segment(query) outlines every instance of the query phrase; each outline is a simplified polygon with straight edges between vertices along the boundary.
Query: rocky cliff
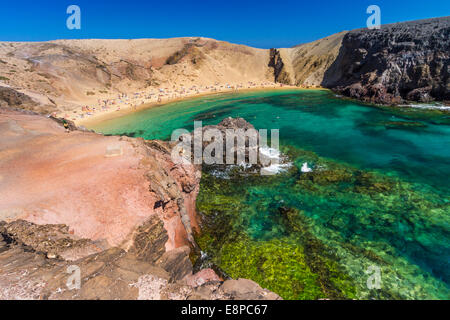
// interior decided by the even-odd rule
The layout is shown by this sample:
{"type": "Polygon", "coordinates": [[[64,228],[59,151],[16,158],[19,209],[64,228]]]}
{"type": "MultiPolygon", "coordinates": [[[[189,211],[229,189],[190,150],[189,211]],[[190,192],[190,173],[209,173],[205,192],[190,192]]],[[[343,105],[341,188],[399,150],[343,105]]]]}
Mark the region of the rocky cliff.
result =
{"type": "Polygon", "coordinates": [[[333,89],[347,96],[365,101],[384,104],[392,104],[401,103],[406,100],[424,102],[450,100],[450,85],[449,81],[450,67],[450,17],[439,18],[385,25],[378,30],[360,29],[349,32],[343,38],[338,57],[326,72],[322,85],[333,89]]]}
{"type": "Polygon", "coordinates": [[[272,68],[273,70],[274,80],[272,80],[276,83],[291,84],[290,77],[289,73],[286,71],[286,67],[282,57],[281,56],[280,50],[273,48],[270,49],[270,54],[268,66],[272,68]]]}
{"type": "Polygon", "coordinates": [[[199,230],[195,208],[195,200],[199,190],[200,168],[190,164],[175,164],[171,157],[172,143],[116,136],[106,136],[78,129],[71,124],[67,133],[58,120],[23,111],[0,109],[0,299],[275,299],[280,298],[249,280],[222,280],[210,269],[204,269],[194,274],[190,256],[197,249],[192,233],[199,230]],[[71,273],[66,270],[74,265],[81,270],[81,288],[72,290],[66,285],[71,273]]]}
{"type": "Polygon", "coordinates": [[[60,122],[41,116],[15,111],[0,109],[0,220],[14,220],[21,219],[38,224],[65,224],[75,236],[104,242],[108,246],[120,246],[126,248],[134,229],[155,214],[160,216],[168,233],[167,250],[190,244],[192,229],[197,227],[195,216],[195,200],[200,177],[200,169],[189,164],[177,165],[171,161],[170,147],[169,143],[116,136],[107,137],[88,131],[74,130],[67,134],[60,122]]]}

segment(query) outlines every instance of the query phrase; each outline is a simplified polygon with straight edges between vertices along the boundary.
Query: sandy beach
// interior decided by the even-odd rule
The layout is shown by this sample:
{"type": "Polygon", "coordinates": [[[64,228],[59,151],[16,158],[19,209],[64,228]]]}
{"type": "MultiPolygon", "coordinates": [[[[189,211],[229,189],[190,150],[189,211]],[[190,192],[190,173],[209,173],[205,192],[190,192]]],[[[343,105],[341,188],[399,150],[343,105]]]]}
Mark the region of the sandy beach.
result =
{"type": "Polygon", "coordinates": [[[68,114],[59,114],[56,116],[67,118],[73,121],[76,125],[80,126],[89,127],[97,123],[107,120],[119,117],[135,112],[163,105],[168,103],[196,98],[198,97],[218,94],[238,92],[247,92],[265,90],[328,90],[320,87],[302,87],[286,85],[282,85],[273,83],[265,83],[267,84],[254,85],[245,87],[235,86],[207,89],[203,88],[197,91],[179,95],[173,94],[171,97],[170,92],[164,95],[161,95],[160,102],[158,96],[152,99],[142,98],[133,99],[133,102],[117,102],[117,99],[109,99],[109,103],[107,108],[96,108],[95,112],[72,113],[72,117],[68,114]]]}

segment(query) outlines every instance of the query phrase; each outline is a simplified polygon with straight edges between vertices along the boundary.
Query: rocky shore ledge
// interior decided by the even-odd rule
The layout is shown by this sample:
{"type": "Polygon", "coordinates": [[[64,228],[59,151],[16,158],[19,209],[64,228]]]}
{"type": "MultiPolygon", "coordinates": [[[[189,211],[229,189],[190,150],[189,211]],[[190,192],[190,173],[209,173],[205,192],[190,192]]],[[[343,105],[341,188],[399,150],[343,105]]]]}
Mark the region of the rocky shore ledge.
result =
{"type": "Polygon", "coordinates": [[[450,17],[428,19],[384,25],[378,30],[360,29],[349,32],[344,36],[337,58],[325,73],[322,85],[349,97],[372,103],[394,105],[410,101],[426,103],[437,101],[449,103],[450,99],[450,54],[450,17]]]}
{"type": "Polygon", "coordinates": [[[105,136],[69,126],[70,132],[66,132],[62,124],[50,118],[8,109],[0,109],[0,299],[280,299],[278,295],[262,288],[251,280],[242,279],[222,281],[212,269],[204,269],[194,274],[190,254],[196,247],[192,233],[199,230],[195,208],[201,174],[199,166],[173,163],[170,156],[172,143],[117,136],[105,136]],[[74,269],[80,270],[80,289],[67,286],[74,269]]]}

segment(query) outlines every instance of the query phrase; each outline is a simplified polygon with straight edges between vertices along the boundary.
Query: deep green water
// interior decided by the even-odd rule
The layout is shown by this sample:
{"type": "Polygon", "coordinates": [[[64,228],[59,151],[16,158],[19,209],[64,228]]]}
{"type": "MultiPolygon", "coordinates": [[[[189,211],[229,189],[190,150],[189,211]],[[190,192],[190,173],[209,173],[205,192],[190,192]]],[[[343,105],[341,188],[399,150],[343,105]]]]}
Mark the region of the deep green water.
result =
{"type": "Polygon", "coordinates": [[[197,207],[203,218],[203,232],[196,240],[212,261],[230,276],[250,278],[288,299],[342,298],[419,299],[449,299],[450,215],[450,112],[409,108],[374,107],[336,98],[328,91],[299,91],[293,90],[244,93],[209,96],[170,104],[104,122],[94,127],[96,131],[111,134],[124,134],[152,139],[169,139],[173,130],[180,128],[193,130],[193,120],[202,120],[204,125],[216,124],[226,117],[243,117],[257,128],[280,129],[280,148],[294,164],[288,171],[274,176],[244,176],[236,174],[229,179],[219,178],[205,167],[197,207]],[[381,269],[381,289],[368,289],[369,268],[381,269]],[[303,173],[299,170],[305,161],[314,170],[310,173],[303,173]]]}

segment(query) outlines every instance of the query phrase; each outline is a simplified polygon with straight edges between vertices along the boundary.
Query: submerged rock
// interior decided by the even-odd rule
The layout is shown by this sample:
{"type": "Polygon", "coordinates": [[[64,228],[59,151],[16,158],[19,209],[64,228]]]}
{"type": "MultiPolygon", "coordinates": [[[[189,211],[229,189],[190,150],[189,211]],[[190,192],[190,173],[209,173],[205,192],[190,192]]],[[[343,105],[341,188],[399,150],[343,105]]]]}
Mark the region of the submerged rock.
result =
{"type": "Polygon", "coordinates": [[[407,128],[422,128],[426,127],[426,125],[420,122],[406,121],[388,121],[383,123],[386,128],[394,129],[398,128],[402,129],[407,128]]]}
{"type": "Polygon", "coordinates": [[[303,184],[310,181],[315,184],[322,185],[332,184],[336,183],[352,181],[352,174],[346,170],[340,169],[330,170],[329,168],[324,170],[307,171],[301,174],[299,178],[298,183],[303,184]]]}

